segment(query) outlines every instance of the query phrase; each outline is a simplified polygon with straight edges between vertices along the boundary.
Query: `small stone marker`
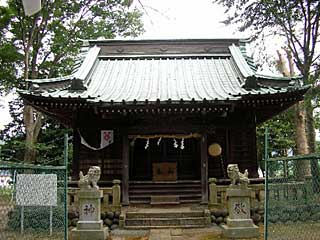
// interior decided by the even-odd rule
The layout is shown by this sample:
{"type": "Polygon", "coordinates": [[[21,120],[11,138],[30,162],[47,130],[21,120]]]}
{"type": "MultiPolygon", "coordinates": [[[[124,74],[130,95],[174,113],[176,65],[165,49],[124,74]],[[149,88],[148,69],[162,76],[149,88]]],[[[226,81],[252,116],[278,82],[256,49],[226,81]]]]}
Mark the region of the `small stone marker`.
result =
{"type": "Polygon", "coordinates": [[[73,240],[105,240],[108,235],[108,228],[103,226],[103,222],[100,218],[101,210],[101,199],[103,196],[103,191],[98,189],[97,182],[100,177],[100,168],[95,166],[90,168],[87,175],[83,176],[82,172],[80,172],[80,178],[79,183],[80,191],[78,192],[79,208],[79,220],[77,223],[77,228],[72,230],[71,235],[73,240]]]}
{"type": "Polygon", "coordinates": [[[255,225],[250,217],[250,204],[251,190],[247,186],[249,182],[248,178],[248,174],[246,171],[244,174],[240,173],[237,164],[229,164],[227,170],[229,178],[231,178],[232,182],[226,192],[226,195],[228,199],[228,207],[229,215],[227,219],[227,225],[222,225],[223,230],[222,235],[226,238],[251,238],[259,236],[259,228],[255,225]],[[235,184],[238,180],[239,184],[235,184]]]}

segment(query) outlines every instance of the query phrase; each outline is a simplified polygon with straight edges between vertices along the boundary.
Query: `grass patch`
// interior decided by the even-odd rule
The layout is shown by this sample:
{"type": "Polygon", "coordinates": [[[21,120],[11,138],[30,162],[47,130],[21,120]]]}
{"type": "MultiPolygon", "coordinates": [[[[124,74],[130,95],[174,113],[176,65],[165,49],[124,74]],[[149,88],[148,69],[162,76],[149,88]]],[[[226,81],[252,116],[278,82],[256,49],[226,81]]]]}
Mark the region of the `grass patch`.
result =
{"type": "Polygon", "coordinates": [[[13,189],[9,188],[0,188],[0,205],[1,203],[4,204],[10,202],[12,197],[13,191],[13,189]]]}
{"type": "Polygon", "coordinates": [[[30,233],[26,232],[22,235],[21,236],[20,232],[14,231],[1,231],[0,234],[0,239],[21,240],[64,240],[64,234],[62,233],[53,233],[52,236],[49,236],[49,233],[30,233]]]}

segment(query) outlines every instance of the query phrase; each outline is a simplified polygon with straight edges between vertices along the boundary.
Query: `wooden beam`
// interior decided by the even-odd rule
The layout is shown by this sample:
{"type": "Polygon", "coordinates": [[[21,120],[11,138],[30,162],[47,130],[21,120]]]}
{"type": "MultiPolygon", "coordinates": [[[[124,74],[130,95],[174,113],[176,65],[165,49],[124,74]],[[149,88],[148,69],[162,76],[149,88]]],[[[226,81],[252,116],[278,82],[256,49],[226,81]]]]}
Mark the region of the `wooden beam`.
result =
{"type": "Polygon", "coordinates": [[[128,135],[129,134],[125,133],[122,138],[122,205],[129,205],[129,144],[128,135]]]}
{"type": "Polygon", "coordinates": [[[201,138],[201,190],[202,194],[201,203],[203,204],[207,204],[208,202],[208,164],[207,145],[207,135],[208,134],[204,133],[201,138]]]}

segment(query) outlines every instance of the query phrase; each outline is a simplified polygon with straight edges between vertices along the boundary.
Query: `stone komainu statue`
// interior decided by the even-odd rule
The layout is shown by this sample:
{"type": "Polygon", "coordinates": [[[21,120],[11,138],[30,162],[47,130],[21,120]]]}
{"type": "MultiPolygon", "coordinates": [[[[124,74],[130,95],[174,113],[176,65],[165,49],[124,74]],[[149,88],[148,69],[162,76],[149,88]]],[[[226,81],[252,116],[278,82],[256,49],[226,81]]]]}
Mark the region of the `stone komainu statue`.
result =
{"type": "Polygon", "coordinates": [[[91,188],[95,189],[99,189],[99,188],[97,184],[98,180],[100,179],[101,171],[99,166],[91,166],[88,171],[87,175],[83,175],[83,173],[84,172],[80,171],[79,176],[80,178],[78,182],[80,189],[91,189],[91,188]]]}
{"type": "Polygon", "coordinates": [[[228,176],[231,180],[231,184],[233,187],[238,181],[239,185],[246,186],[249,184],[248,173],[247,168],[243,174],[239,172],[238,164],[229,164],[227,168],[227,172],[228,176]]]}

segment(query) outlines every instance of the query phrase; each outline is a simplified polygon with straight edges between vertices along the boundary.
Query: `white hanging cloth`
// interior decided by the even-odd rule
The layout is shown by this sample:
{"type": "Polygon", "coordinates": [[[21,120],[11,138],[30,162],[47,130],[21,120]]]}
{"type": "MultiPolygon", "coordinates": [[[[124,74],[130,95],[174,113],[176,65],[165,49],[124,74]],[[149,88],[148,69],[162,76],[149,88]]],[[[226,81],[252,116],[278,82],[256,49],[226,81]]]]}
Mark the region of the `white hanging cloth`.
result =
{"type": "Polygon", "coordinates": [[[25,13],[28,16],[30,16],[36,13],[41,10],[41,0],[22,0],[23,5],[25,13]]]}
{"type": "Polygon", "coordinates": [[[81,139],[81,144],[82,144],[88,148],[96,151],[99,150],[100,150],[108,146],[113,143],[114,139],[114,135],[113,130],[101,130],[101,134],[100,147],[98,148],[93,147],[89,145],[81,135],[80,131],[78,130],[79,135],[81,139]]]}

